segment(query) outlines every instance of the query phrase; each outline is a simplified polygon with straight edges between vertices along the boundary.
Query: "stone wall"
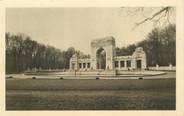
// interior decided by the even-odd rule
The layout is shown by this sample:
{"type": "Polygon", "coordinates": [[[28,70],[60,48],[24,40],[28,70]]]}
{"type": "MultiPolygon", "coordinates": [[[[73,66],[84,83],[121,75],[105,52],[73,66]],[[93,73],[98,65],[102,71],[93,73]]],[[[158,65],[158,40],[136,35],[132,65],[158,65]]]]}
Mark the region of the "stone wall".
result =
{"type": "Polygon", "coordinates": [[[116,71],[114,70],[100,70],[102,71],[98,70],[89,70],[85,71],[79,70],[81,71],[74,71],[60,72],[59,72],[56,74],[61,75],[66,76],[64,75],[69,76],[115,76],[116,75],[116,71]]]}
{"type": "Polygon", "coordinates": [[[149,67],[148,66],[149,70],[153,70],[164,71],[176,71],[176,66],[168,65],[170,66],[162,66],[156,65],[158,66],[149,67]]]}

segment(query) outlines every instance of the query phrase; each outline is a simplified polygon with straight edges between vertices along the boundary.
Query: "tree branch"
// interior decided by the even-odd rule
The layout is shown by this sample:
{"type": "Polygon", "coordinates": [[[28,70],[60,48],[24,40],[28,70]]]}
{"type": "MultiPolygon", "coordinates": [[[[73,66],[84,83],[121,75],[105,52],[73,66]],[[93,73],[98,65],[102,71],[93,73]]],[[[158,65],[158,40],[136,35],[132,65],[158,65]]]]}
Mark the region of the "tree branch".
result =
{"type": "MultiPolygon", "coordinates": [[[[166,15],[169,11],[171,8],[172,7],[165,7],[163,8],[157,12],[155,13],[150,17],[146,18],[142,21],[138,23],[136,23],[133,29],[133,30],[138,26],[146,22],[154,20],[156,17],[163,13],[165,13],[165,17],[166,15]]],[[[160,20],[162,16],[160,18],[159,16],[159,21],[160,20]]],[[[157,21],[158,21],[158,20],[157,20],[157,21]]]]}

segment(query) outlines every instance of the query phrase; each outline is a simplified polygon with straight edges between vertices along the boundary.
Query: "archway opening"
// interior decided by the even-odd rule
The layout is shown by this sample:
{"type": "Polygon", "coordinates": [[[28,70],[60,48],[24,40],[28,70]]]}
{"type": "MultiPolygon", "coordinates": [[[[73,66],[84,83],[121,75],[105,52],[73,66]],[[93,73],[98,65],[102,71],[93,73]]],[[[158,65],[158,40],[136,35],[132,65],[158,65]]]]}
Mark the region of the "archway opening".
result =
{"type": "Polygon", "coordinates": [[[106,53],[104,49],[103,48],[99,48],[97,51],[97,69],[106,69],[106,53]]]}

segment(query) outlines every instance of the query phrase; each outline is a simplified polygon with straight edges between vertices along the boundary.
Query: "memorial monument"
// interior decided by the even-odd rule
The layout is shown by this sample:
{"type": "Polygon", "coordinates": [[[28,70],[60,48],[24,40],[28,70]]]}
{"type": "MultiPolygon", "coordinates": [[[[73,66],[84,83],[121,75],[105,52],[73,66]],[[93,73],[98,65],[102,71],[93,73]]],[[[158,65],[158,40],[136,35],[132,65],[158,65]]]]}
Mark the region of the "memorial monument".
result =
{"type": "Polygon", "coordinates": [[[115,41],[114,37],[110,37],[112,36],[104,38],[98,39],[96,39],[91,41],[91,54],[90,58],[81,58],[76,54],[74,54],[70,60],[70,70],[134,70],[139,69],[143,70],[146,69],[147,64],[146,63],[146,55],[142,47],[140,47],[136,48],[133,54],[129,56],[116,56],[116,52],[115,50],[116,44],[115,46],[115,41]]]}

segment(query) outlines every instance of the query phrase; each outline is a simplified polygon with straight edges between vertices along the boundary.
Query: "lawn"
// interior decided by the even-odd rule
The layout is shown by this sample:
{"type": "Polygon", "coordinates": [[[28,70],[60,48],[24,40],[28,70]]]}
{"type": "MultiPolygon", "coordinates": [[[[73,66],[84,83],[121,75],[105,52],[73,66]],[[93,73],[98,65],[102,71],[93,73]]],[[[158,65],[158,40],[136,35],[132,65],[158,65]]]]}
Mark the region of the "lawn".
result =
{"type": "Polygon", "coordinates": [[[46,79],[6,79],[6,109],[9,110],[175,110],[175,104],[176,99],[175,92],[175,78],[169,78],[167,79],[154,79],[132,80],[134,79],[126,80],[62,80],[52,79],[54,80],[46,79]]]}

